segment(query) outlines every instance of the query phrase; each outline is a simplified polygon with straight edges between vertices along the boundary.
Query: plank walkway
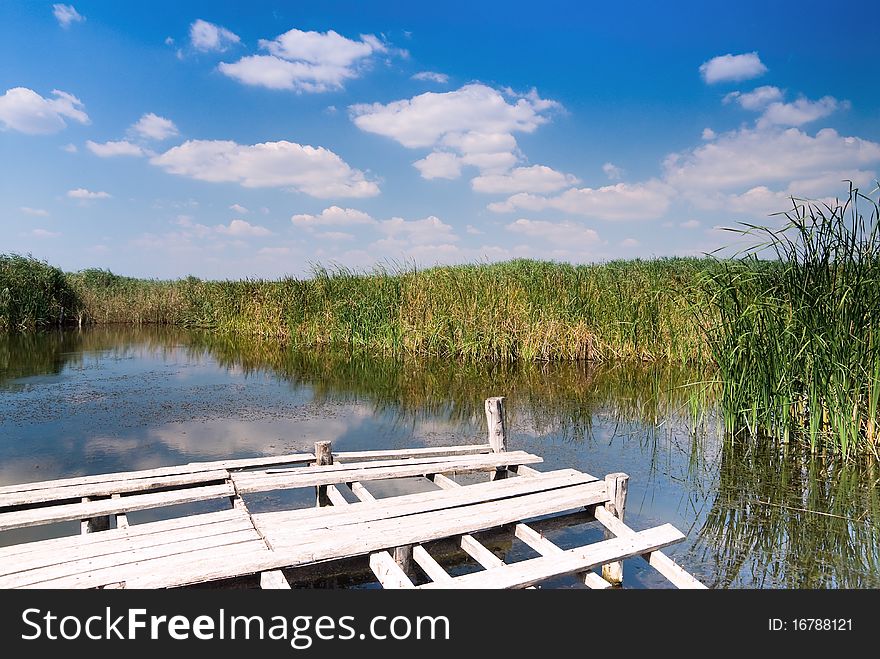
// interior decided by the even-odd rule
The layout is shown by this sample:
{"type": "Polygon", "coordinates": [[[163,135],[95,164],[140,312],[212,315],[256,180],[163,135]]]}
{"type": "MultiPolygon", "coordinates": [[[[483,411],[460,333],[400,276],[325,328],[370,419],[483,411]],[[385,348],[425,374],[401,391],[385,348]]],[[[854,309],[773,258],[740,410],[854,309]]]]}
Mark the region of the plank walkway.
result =
{"type": "Polygon", "coordinates": [[[507,450],[502,398],[485,401],[490,442],[480,445],[382,451],[332,452],[329,442],[318,442],[313,453],[197,463],[156,469],[71,478],[0,487],[0,532],[80,520],[81,534],[0,547],[0,588],[169,588],[255,577],[263,588],[290,588],[288,576],[364,556],[376,579],[387,588],[528,588],[557,577],[574,574],[588,588],[608,588],[623,581],[622,560],[640,556],[678,588],[705,588],[660,550],[685,538],[669,524],[637,531],[623,523],[628,476],[614,473],[601,479],[571,468],[542,472],[531,467],[543,459],[527,452],[507,450]],[[543,536],[537,526],[551,520],[583,522],[585,516],[603,527],[606,539],[581,547],[562,549],[543,536]],[[314,493],[317,506],[253,514],[246,503],[250,494],[304,488],[314,493]],[[128,513],[208,501],[220,502],[223,511],[179,515],[168,520],[131,524],[128,513]],[[539,557],[507,564],[478,538],[484,532],[516,538],[532,548],[539,557]],[[435,490],[376,499],[371,483],[400,478],[421,478],[435,490]],[[437,541],[451,541],[459,552],[482,568],[476,572],[452,577],[436,551],[437,541]],[[486,474],[470,485],[459,485],[457,474],[486,474]]]}

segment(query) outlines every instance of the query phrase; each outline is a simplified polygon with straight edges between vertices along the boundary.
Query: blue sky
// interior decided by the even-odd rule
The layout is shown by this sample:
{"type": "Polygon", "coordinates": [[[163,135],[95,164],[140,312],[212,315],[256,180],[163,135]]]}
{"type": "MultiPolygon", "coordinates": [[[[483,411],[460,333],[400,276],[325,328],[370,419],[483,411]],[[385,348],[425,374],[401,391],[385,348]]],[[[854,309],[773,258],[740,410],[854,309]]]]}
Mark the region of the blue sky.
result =
{"type": "Polygon", "coordinates": [[[826,201],[846,192],[846,178],[871,191],[880,170],[880,88],[876,83],[875,10],[868,2],[615,3],[413,2],[7,2],[0,10],[0,252],[28,253],[69,270],[97,266],[133,276],[270,277],[307,274],[313,262],[367,269],[378,263],[458,263],[526,257],[576,262],[705,253],[730,240],[718,227],[745,221],[771,222],[767,214],[788,209],[791,195],[826,201]]]}

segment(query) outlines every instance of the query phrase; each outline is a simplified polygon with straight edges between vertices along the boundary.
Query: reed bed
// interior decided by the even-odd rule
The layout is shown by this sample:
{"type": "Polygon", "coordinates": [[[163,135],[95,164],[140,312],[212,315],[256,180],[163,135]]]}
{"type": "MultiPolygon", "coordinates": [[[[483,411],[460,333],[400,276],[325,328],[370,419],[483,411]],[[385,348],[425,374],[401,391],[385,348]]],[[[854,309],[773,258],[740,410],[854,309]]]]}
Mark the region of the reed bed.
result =
{"type": "Polygon", "coordinates": [[[44,262],[33,258],[15,254],[0,254],[0,331],[26,331],[67,324],[78,317],[81,307],[80,300],[63,271],[44,262]]]}
{"type": "Polygon", "coordinates": [[[707,301],[702,322],[723,389],[721,407],[728,431],[786,442],[795,437],[809,444],[813,452],[828,450],[844,455],[866,451],[877,454],[880,423],[880,233],[877,202],[853,188],[846,199],[829,205],[796,200],[779,228],[745,225],[740,231],[755,243],[736,259],[719,261],[718,267],[704,270],[702,285],[707,301]]]}

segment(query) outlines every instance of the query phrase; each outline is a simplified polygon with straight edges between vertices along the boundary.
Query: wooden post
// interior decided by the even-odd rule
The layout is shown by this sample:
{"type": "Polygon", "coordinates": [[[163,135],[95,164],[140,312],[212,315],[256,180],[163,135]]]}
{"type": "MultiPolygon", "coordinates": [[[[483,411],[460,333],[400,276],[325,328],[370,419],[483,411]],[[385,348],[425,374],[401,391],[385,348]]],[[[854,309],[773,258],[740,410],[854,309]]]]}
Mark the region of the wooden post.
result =
{"type": "MultiPolygon", "coordinates": [[[[505,421],[504,414],[503,397],[492,397],[485,400],[485,408],[488,431],[488,442],[494,453],[506,452],[507,448],[507,442],[505,421]]],[[[490,475],[490,480],[502,479],[507,477],[509,471],[505,468],[499,469],[490,475]]]]}
{"type": "MultiPolygon", "coordinates": [[[[314,444],[316,460],[315,466],[329,465],[333,464],[333,458],[331,450],[331,441],[320,441],[314,444]]],[[[327,494],[327,486],[316,486],[316,503],[317,507],[330,506],[331,502],[327,494]]]]}
{"type": "MultiPolygon", "coordinates": [[[[612,473],[604,477],[609,501],[604,504],[606,510],[622,522],[624,518],[627,490],[629,476],[624,473],[612,473]]],[[[602,566],[602,575],[604,579],[614,585],[620,585],[623,580],[623,565],[621,561],[606,564],[602,566]]],[[[605,534],[606,539],[616,537],[606,529],[605,534]]]]}
{"type": "Polygon", "coordinates": [[[393,556],[395,562],[400,566],[403,571],[411,580],[415,575],[413,555],[413,545],[395,546],[393,556]]]}
{"type": "MultiPolygon", "coordinates": [[[[110,516],[101,516],[82,520],[81,521],[81,534],[84,534],[108,530],[110,527],[110,516]]],[[[89,497],[82,497],[82,503],[87,503],[93,500],[89,497]]]]}

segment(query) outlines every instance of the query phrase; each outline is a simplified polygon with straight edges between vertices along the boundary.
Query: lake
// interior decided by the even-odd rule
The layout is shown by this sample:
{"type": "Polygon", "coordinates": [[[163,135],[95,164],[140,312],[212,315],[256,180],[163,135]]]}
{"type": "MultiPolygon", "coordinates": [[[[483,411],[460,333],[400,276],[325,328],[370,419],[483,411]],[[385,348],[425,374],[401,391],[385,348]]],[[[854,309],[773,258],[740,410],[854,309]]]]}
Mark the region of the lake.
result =
{"type": "MultiPolygon", "coordinates": [[[[295,351],[273,341],[235,338],[173,328],[109,326],[85,330],[21,335],[0,335],[0,485],[122,470],[143,469],[187,462],[310,451],[317,440],[331,440],[335,451],[480,443],[485,441],[484,398],[505,395],[510,448],[538,453],[545,461],[540,470],[573,467],[599,476],[620,470],[630,475],[626,522],[637,530],[669,521],[687,535],[687,540],[665,552],[711,588],[880,588],[880,475],[876,462],[811,455],[799,448],[725,438],[711,396],[695,406],[691,392],[712,375],[686,368],[652,365],[600,366],[578,363],[496,366],[370,357],[342,352],[295,351]]],[[[625,562],[625,587],[641,588],[668,587],[668,583],[638,559],[625,562]]],[[[594,525],[559,530],[547,536],[565,547],[602,537],[594,525]]],[[[60,533],[66,529],[27,529],[0,534],[0,545],[60,533]]],[[[252,503],[255,508],[267,511],[290,500],[287,494],[268,493],[252,503]]],[[[518,540],[501,548],[510,561],[522,557],[523,549],[518,540]]],[[[577,586],[574,578],[553,581],[555,587],[577,586]]],[[[132,515],[133,523],[151,518],[148,512],[132,515]]]]}

